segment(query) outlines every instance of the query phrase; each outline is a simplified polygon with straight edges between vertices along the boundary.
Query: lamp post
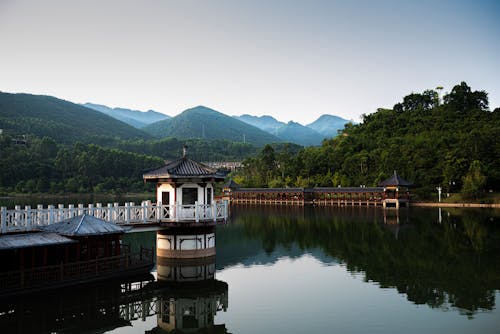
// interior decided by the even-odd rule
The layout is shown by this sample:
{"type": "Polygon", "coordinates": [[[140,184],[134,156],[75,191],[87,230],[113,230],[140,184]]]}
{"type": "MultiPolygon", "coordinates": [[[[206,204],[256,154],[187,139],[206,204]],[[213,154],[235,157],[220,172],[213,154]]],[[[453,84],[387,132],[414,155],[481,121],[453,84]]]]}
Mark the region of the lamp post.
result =
{"type": "Polygon", "coordinates": [[[438,202],[441,202],[441,195],[442,187],[438,186],[437,188],[436,186],[436,190],[438,191],[438,202]]]}

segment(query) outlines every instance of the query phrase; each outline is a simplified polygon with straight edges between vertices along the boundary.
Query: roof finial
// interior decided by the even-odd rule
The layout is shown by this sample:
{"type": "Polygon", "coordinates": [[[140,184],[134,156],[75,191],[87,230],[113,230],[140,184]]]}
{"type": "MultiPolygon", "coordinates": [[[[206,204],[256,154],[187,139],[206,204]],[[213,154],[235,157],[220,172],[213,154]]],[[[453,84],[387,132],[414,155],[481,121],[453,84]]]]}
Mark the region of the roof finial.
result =
{"type": "Polygon", "coordinates": [[[188,147],[189,146],[185,145],[183,147],[183,158],[186,158],[187,154],[188,147]]]}

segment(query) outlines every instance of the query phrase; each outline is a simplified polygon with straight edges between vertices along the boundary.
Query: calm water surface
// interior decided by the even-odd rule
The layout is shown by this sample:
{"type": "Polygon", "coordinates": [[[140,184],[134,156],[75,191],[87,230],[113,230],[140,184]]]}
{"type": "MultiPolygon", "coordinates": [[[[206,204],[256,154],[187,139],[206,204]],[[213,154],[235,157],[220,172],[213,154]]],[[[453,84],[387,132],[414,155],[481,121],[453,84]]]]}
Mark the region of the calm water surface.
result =
{"type": "MultiPolygon", "coordinates": [[[[168,333],[175,322],[165,314],[165,305],[170,305],[171,316],[175,308],[180,315],[187,332],[194,333],[201,322],[212,329],[200,331],[214,333],[362,333],[500,333],[500,313],[497,306],[500,299],[500,212],[491,210],[425,209],[404,209],[399,212],[357,207],[333,208],[253,207],[240,206],[231,208],[231,219],[229,223],[217,227],[216,279],[194,284],[162,283],[152,289],[140,289],[126,293],[125,285],[116,282],[101,286],[76,288],[0,302],[0,332],[123,333],[168,333]]],[[[124,239],[135,247],[155,245],[155,232],[128,233],[124,239]]]]}

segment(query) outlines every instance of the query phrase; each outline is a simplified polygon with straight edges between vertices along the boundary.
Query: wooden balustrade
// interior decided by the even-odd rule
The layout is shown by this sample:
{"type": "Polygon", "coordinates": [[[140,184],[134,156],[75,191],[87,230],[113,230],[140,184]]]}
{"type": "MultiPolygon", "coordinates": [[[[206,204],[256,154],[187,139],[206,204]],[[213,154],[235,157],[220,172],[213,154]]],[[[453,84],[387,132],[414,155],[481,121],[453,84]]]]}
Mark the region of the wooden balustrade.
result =
{"type": "Polygon", "coordinates": [[[92,215],[103,220],[121,225],[134,224],[146,224],[166,222],[207,222],[227,219],[227,205],[226,201],[218,202],[208,205],[203,204],[187,205],[157,205],[147,200],[139,205],[131,202],[121,206],[116,203],[108,203],[106,207],[99,203],[95,205],[90,204],[85,208],[81,203],[77,206],[71,205],[65,207],[60,203],[56,208],[53,204],[45,208],[39,204],[36,209],[26,206],[24,209],[17,205],[14,210],[9,210],[3,206],[0,210],[0,233],[17,232],[21,232],[35,230],[39,227],[49,225],[73,217],[84,214],[92,215]]]}

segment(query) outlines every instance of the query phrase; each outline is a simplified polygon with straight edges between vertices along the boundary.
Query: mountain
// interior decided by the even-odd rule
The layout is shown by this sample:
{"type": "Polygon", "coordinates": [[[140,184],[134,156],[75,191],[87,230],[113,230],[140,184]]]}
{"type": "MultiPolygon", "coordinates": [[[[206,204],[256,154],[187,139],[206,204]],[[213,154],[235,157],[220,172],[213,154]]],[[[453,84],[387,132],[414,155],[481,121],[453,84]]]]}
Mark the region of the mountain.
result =
{"type": "Polygon", "coordinates": [[[325,114],[320,116],[317,120],[312,123],[307,125],[307,127],[312,129],[318,132],[326,137],[334,137],[338,135],[337,131],[344,128],[345,124],[350,122],[350,121],[337,116],[325,114]]]}
{"type": "Polygon", "coordinates": [[[141,128],[153,123],[159,121],[170,118],[170,116],[151,110],[145,112],[137,110],[133,110],[122,108],[111,108],[104,105],[89,103],[81,104],[88,108],[99,111],[107,115],[119,120],[132,126],[136,128],[141,128]]]}
{"type": "Polygon", "coordinates": [[[314,130],[295,122],[291,121],[283,126],[277,129],[277,136],[284,141],[292,142],[300,145],[307,146],[311,146],[320,145],[325,136],[319,133],[314,130]]]}
{"type": "Polygon", "coordinates": [[[254,126],[262,130],[277,136],[277,130],[281,127],[286,125],[286,123],[281,122],[275,119],[274,117],[265,115],[263,116],[253,116],[248,114],[244,114],[240,116],[232,116],[235,118],[246,123],[254,126]]]}
{"type": "Polygon", "coordinates": [[[188,109],[174,117],[151,124],[142,129],[152,135],[160,138],[169,137],[174,137],[182,139],[191,138],[225,139],[237,142],[245,142],[257,145],[263,145],[269,143],[282,141],[279,138],[248,124],[209,108],[203,106],[199,106],[194,108],[188,109]]]}
{"type": "Polygon", "coordinates": [[[151,137],[139,130],[100,112],[89,108],[50,96],[23,94],[13,94],[0,92],[0,127],[5,133],[15,135],[25,135],[30,134],[40,137],[48,136],[61,143],[73,143],[77,141],[85,143],[102,143],[112,139],[147,139],[151,137]]]}
{"type": "Polygon", "coordinates": [[[281,122],[270,116],[265,115],[263,116],[254,116],[245,114],[240,116],[232,116],[235,118],[276,136],[284,141],[290,142],[304,146],[320,145],[325,136],[314,130],[292,121],[288,123],[281,122]]]}

